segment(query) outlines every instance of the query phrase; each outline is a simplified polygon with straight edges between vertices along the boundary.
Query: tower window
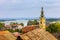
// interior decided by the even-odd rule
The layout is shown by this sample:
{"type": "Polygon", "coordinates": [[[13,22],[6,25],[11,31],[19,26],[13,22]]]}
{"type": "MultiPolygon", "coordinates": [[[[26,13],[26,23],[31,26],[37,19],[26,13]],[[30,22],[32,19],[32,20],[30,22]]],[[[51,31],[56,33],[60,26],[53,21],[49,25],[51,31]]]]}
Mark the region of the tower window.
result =
{"type": "Polygon", "coordinates": [[[40,22],[41,24],[43,23],[41,22],[40,22]]]}

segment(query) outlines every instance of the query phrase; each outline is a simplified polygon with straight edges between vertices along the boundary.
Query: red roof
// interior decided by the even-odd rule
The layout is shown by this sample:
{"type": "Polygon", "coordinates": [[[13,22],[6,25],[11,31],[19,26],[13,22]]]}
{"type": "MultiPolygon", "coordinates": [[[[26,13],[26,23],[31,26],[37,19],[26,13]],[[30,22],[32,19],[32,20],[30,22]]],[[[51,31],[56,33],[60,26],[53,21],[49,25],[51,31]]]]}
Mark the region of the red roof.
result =
{"type": "Polygon", "coordinates": [[[24,33],[28,32],[36,28],[35,26],[27,26],[23,28],[22,31],[24,33]]]}

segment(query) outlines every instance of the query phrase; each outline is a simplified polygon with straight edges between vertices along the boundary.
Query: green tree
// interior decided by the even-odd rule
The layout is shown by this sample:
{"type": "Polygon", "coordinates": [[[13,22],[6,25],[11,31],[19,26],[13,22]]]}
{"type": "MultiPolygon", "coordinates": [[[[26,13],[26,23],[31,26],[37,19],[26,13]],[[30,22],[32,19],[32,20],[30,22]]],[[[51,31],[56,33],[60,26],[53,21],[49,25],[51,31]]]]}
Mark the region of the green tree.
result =
{"type": "Polygon", "coordinates": [[[4,27],[5,24],[4,23],[0,23],[0,28],[4,27]]]}
{"type": "Polygon", "coordinates": [[[33,23],[33,21],[29,20],[27,24],[28,25],[32,25],[33,23]]]}
{"type": "Polygon", "coordinates": [[[16,25],[16,27],[18,23],[12,22],[11,21],[10,26],[16,25]]]}
{"type": "Polygon", "coordinates": [[[36,19],[33,21],[34,25],[37,25],[38,21],[36,19]]]}
{"type": "Polygon", "coordinates": [[[32,21],[30,19],[27,24],[28,25],[37,25],[38,21],[36,19],[32,21]]]}
{"type": "Polygon", "coordinates": [[[20,25],[24,26],[23,22],[22,24],[21,22],[20,25]]]}
{"type": "Polygon", "coordinates": [[[8,31],[12,33],[15,32],[15,31],[11,29],[7,29],[8,31]]]}
{"type": "Polygon", "coordinates": [[[22,33],[22,29],[18,30],[20,29],[16,29],[15,32],[17,32],[22,33]]]}
{"type": "Polygon", "coordinates": [[[60,23],[52,23],[54,24],[50,24],[46,29],[48,31],[52,33],[58,32],[60,29],[60,23]]]}

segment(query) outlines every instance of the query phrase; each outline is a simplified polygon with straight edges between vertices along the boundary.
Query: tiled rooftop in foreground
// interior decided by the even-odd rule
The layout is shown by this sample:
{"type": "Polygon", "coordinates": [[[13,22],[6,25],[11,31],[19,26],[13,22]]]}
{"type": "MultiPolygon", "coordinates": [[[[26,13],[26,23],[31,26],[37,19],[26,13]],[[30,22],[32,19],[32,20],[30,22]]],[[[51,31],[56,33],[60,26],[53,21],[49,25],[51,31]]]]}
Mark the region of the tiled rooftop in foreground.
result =
{"type": "Polygon", "coordinates": [[[36,29],[35,29],[26,33],[21,35],[21,38],[24,40],[57,40],[52,34],[42,29],[38,28],[36,29]]]}
{"type": "Polygon", "coordinates": [[[0,31],[0,40],[16,40],[16,37],[13,36],[12,33],[11,33],[8,31],[0,31]]]}

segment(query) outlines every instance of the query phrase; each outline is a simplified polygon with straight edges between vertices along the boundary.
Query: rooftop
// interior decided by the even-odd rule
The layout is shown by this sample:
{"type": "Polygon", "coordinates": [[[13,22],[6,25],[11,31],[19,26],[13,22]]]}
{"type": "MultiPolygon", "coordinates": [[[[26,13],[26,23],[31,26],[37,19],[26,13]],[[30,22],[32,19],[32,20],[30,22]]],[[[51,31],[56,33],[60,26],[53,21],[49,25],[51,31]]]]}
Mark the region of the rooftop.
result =
{"type": "Polygon", "coordinates": [[[21,35],[20,37],[24,40],[57,40],[52,34],[42,29],[38,28],[36,29],[35,29],[26,33],[21,35]]]}
{"type": "Polygon", "coordinates": [[[0,31],[0,40],[16,40],[16,36],[15,38],[9,31],[0,31]]]}

